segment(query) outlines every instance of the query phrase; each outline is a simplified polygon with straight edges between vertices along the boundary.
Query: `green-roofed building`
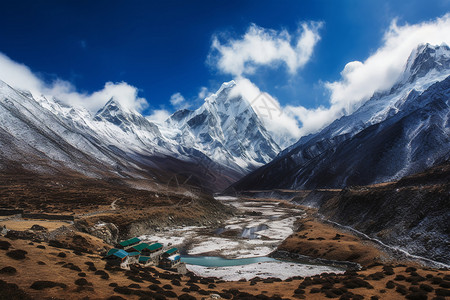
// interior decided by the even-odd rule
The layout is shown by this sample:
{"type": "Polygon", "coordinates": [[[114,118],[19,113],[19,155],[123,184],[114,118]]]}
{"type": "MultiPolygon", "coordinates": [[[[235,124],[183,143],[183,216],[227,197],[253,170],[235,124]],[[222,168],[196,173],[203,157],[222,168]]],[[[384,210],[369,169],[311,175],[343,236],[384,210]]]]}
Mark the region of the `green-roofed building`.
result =
{"type": "Polygon", "coordinates": [[[161,250],[163,247],[163,245],[159,243],[155,243],[150,245],[146,248],[151,252],[155,252],[161,250]]]}
{"type": "Polygon", "coordinates": [[[135,237],[136,238],[132,238],[121,242],[119,244],[122,248],[126,248],[134,245],[140,243],[141,240],[139,238],[135,237]]]}
{"type": "Polygon", "coordinates": [[[151,258],[148,256],[140,256],[139,259],[139,263],[147,263],[151,258]]]}
{"type": "Polygon", "coordinates": [[[132,252],[134,251],[141,252],[149,246],[147,243],[142,243],[135,245],[130,247],[130,248],[127,249],[128,252],[132,252]]]}
{"type": "Polygon", "coordinates": [[[163,257],[168,257],[178,253],[178,249],[174,247],[175,248],[172,248],[168,250],[163,253],[163,257]]]}
{"type": "Polygon", "coordinates": [[[155,259],[149,256],[140,256],[138,261],[140,265],[144,266],[148,266],[155,265],[155,259]]]}

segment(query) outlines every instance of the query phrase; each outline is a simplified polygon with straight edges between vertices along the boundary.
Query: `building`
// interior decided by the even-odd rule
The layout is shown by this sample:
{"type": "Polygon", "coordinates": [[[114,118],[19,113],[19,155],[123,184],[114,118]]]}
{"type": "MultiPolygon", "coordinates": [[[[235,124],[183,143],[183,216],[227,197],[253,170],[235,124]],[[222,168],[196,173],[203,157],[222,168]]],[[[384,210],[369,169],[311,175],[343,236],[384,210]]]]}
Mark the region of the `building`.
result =
{"type": "Polygon", "coordinates": [[[142,252],[143,254],[152,256],[153,257],[157,255],[161,254],[161,253],[163,249],[163,245],[159,243],[154,243],[145,248],[142,252]]]}
{"type": "Polygon", "coordinates": [[[185,264],[181,263],[181,257],[178,249],[174,247],[164,251],[164,246],[160,243],[154,243],[150,245],[146,243],[141,243],[139,238],[134,238],[121,242],[118,247],[122,247],[125,249],[114,248],[110,249],[105,256],[109,261],[117,264],[124,269],[130,269],[130,265],[139,264],[144,267],[149,266],[156,265],[166,269],[170,269],[185,274],[186,272],[185,264]]]}
{"type": "Polygon", "coordinates": [[[139,244],[141,241],[138,237],[134,237],[136,238],[133,238],[120,242],[117,248],[126,249],[135,245],[139,244]]]}
{"type": "Polygon", "coordinates": [[[134,264],[139,262],[139,258],[141,254],[142,253],[135,251],[137,252],[130,252],[128,253],[128,257],[126,261],[127,264],[134,264]]]}
{"type": "Polygon", "coordinates": [[[161,260],[159,265],[163,268],[169,269],[173,268],[181,262],[181,257],[179,254],[175,254],[164,258],[161,260]]]}
{"type": "Polygon", "coordinates": [[[146,243],[139,243],[141,244],[136,244],[126,249],[127,252],[140,252],[140,253],[144,251],[149,245],[146,243]]]}
{"type": "Polygon", "coordinates": [[[151,257],[147,256],[140,256],[138,262],[145,267],[146,266],[154,265],[154,262],[151,257]]]}
{"type": "Polygon", "coordinates": [[[179,253],[178,249],[174,247],[175,248],[172,248],[164,252],[162,255],[163,258],[166,258],[173,255],[178,254],[179,254],[179,253]]]}
{"type": "Polygon", "coordinates": [[[129,253],[122,249],[113,248],[109,250],[106,255],[106,258],[111,261],[115,261],[119,264],[124,263],[127,259],[129,255],[129,253]]]}

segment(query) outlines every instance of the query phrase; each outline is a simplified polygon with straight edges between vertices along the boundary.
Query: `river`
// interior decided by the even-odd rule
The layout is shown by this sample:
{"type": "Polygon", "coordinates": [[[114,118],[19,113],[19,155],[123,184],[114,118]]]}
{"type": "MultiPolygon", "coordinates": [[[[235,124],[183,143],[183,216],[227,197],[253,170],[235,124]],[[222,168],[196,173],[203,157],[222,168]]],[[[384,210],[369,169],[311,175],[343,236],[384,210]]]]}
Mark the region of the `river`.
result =
{"type": "Polygon", "coordinates": [[[306,216],[304,211],[276,200],[266,199],[243,200],[235,197],[222,197],[215,198],[227,205],[232,205],[240,211],[237,215],[228,219],[219,228],[212,228],[203,226],[175,227],[162,229],[158,232],[140,237],[144,240],[161,242],[167,246],[175,246],[182,250],[183,259],[187,264],[188,269],[201,276],[211,276],[229,280],[249,279],[257,276],[262,278],[273,277],[284,279],[294,276],[310,276],[326,272],[339,273],[343,270],[330,266],[302,264],[276,260],[266,256],[275,251],[283,240],[293,233],[295,220],[306,216]]]}

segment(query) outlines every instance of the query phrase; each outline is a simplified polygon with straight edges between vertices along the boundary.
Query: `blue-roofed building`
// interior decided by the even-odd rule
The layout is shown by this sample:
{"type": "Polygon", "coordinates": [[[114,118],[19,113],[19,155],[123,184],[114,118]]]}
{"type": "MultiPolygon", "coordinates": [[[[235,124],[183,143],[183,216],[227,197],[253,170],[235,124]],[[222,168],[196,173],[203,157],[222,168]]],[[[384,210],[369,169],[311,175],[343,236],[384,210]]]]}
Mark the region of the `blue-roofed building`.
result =
{"type": "Polygon", "coordinates": [[[109,250],[106,256],[106,258],[111,259],[118,259],[123,262],[129,255],[129,253],[122,249],[113,249],[109,250]]]}
{"type": "Polygon", "coordinates": [[[173,254],[173,255],[163,258],[160,262],[160,266],[163,268],[170,269],[174,267],[180,263],[181,261],[181,256],[178,254],[173,254]]]}

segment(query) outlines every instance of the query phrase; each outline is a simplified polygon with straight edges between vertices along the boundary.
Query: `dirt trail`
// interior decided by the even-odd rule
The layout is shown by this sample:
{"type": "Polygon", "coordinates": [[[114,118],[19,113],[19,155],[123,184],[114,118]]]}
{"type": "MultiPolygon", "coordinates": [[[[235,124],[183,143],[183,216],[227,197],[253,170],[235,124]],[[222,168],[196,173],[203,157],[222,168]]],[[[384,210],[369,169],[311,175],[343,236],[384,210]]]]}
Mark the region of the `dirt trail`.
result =
{"type": "Polygon", "coordinates": [[[111,203],[111,208],[112,210],[116,210],[116,202],[119,200],[117,199],[115,200],[111,203]]]}

